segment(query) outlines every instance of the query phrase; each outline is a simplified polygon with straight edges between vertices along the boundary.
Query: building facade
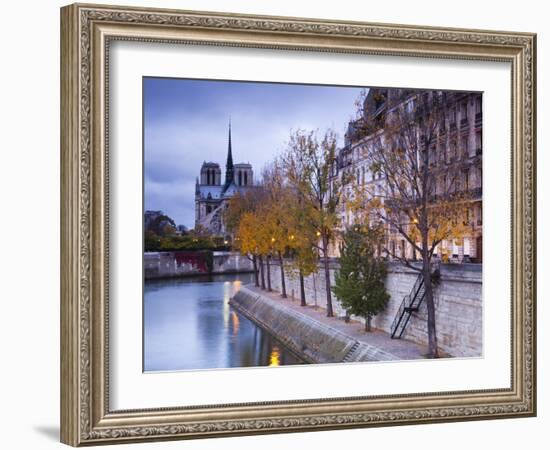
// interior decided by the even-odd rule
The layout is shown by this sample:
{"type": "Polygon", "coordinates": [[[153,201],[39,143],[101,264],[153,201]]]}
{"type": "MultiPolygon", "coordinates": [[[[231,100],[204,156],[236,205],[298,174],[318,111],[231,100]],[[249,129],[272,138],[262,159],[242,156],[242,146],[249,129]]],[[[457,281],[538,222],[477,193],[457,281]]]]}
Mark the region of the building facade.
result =
{"type": "Polygon", "coordinates": [[[223,180],[220,165],[215,162],[203,162],[199,176],[196,181],[195,192],[195,229],[201,229],[218,236],[222,236],[226,233],[223,217],[223,211],[227,206],[228,200],[238,192],[243,193],[254,186],[253,167],[248,163],[233,164],[231,132],[231,123],[229,128],[227,157],[225,171],[225,176],[223,180]]]}
{"type": "MultiPolygon", "coordinates": [[[[448,174],[452,174],[453,181],[461,192],[466,193],[468,205],[465,220],[467,230],[460,239],[446,239],[437,246],[434,256],[453,262],[482,262],[483,255],[482,234],[483,213],[482,206],[482,94],[473,92],[442,92],[445,114],[436,132],[436,137],[428,150],[430,171],[436,181],[434,194],[442,190],[449,183],[448,174]]],[[[379,171],[372,170],[369,153],[376,150],[374,143],[384,141],[386,121],[394,108],[398,108],[421,94],[417,91],[410,91],[402,89],[385,89],[371,88],[365,98],[362,110],[362,117],[349,123],[345,138],[345,144],[338,152],[331,174],[333,182],[337,180],[348,194],[358,185],[373,195],[384,196],[386,183],[383,174],[379,171]],[[369,128],[363,126],[368,123],[377,125],[369,128]]],[[[386,232],[386,245],[391,253],[407,259],[416,259],[416,255],[412,247],[402,235],[388,228],[386,232]]],[[[340,220],[339,232],[361,220],[346,204],[346,199],[350,196],[345,194],[339,208],[340,220]]],[[[339,256],[339,240],[337,236],[331,251],[333,256],[339,256]]]]}

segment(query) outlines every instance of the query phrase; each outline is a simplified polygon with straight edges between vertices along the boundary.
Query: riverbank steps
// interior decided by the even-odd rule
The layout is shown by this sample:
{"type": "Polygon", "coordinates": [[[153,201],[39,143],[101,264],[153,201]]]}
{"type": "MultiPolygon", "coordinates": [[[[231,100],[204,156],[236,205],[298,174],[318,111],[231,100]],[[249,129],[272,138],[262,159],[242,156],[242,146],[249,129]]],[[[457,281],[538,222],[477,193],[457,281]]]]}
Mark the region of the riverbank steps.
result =
{"type": "Polygon", "coordinates": [[[299,357],[309,363],[328,363],[370,361],[388,361],[401,359],[400,357],[357,339],[332,326],[290,307],[287,302],[280,301],[265,293],[260,292],[252,286],[243,286],[229,302],[234,308],[274,336],[299,357]]]}
{"type": "MultiPolygon", "coordinates": [[[[442,264],[440,284],[435,287],[434,295],[438,348],[447,355],[457,357],[482,357],[483,317],[482,288],[482,264],[442,264]]],[[[371,324],[373,328],[390,333],[391,324],[404,296],[410,292],[419,273],[396,262],[389,262],[385,285],[391,297],[385,310],[373,317],[371,324]]],[[[320,266],[317,272],[305,278],[306,304],[326,308],[326,295],[324,269],[320,266]]],[[[427,329],[427,315],[426,304],[424,301],[418,312],[412,314],[402,339],[424,345],[428,342],[427,329]]],[[[300,293],[299,275],[287,265],[285,269],[286,292],[290,298],[299,300],[300,293]]],[[[272,289],[281,292],[281,275],[278,261],[273,260],[270,267],[272,289]]],[[[344,318],[345,312],[337,298],[332,294],[334,315],[344,318]]],[[[330,274],[331,286],[335,283],[334,276],[339,267],[338,262],[334,259],[330,264],[330,274]]],[[[359,321],[365,321],[361,317],[353,318],[359,321]]]]}

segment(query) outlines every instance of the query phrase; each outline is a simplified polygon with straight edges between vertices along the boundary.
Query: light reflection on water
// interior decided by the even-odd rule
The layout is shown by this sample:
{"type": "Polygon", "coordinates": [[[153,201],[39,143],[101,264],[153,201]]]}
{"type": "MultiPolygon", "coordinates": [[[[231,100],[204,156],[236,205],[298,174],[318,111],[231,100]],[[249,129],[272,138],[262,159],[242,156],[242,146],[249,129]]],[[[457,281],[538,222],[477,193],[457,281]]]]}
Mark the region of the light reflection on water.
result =
{"type": "Polygon", "coordinates": [[[282,365],[301,364],[299,360],[271,336],[238,312],[229,305],[230,298],[245,284],[252,282],[252,276],[248,274],[146,281],[144,285],[144,371],[160,371],[282,365]]]}

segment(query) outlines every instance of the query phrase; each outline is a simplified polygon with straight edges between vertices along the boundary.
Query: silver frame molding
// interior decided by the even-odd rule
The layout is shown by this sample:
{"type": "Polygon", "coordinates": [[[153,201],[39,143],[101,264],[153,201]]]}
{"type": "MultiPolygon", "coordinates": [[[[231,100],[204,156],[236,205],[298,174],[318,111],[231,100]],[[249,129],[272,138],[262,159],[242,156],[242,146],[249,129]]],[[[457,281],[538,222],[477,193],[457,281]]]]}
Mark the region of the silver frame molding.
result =
{"type": "Polygon", "coordinates": [[[61,441],[74,446],[157,440],[320,430],[359,427],[534,416],[536,412],[536,195],[535,140],[536,34],[525,33],[347,22],[296,18],[76,4],[61,8],[61,441]],[[512,252],[512,325],[511,385],[509,389],[307,400],[124,411],[110,411],[108,391],[108,253],[108,71],[109,43],[114,40],[129,40],[293,50],[459,59],[505,61],[512,66],[512,149],[512,222],[511,226],[512,252]]]}

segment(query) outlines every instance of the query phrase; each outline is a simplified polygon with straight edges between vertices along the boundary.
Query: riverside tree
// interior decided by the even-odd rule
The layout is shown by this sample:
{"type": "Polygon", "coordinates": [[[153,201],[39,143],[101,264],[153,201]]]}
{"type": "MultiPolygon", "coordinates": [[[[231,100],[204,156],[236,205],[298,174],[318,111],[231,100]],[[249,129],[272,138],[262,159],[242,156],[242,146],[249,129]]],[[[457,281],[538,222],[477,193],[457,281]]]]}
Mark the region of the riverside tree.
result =
{"type": "Polygon", "coordinates": [[[292,201],[292,193],[286,181],[280,160],[276,159],[273,162],[265,167],[262,174],[263,186],[265,193],[264,201],[261,207],[263,222],[261,226],[265,228],[263,231],[269,244],[270,253],[277,257],[279,263],[281,283],[281,297],[287,298],[284,255],[291,247],[294,243],[295,237],[291,228],[293,223],[289,215],[290,211],[289,206],[292,201]]]}
{"type": "Polygon", "coordinates": [[[314,248],[321,252],[325,275],[327,316],[332,318],[333,312],[330,281],[329,258],[329,246],[334,236],[334,231],[338,224],[338,216],[337,212],[342,193],[337,180],[331,186],[331,169],[336,157],[336,134],[329,129],[320,139],[315,131],[299,130],[291,134],[288,148],[281,160],[291,189],[298,198],[300,206],[303,210],[304,226],[309,230],[313,230],[317,239],[312,243],[314,248]]]}
{"type": "Polygon", "coordinates": [[[371,228],[357,225],[345,231],[342,235],[340,262],[340,268],[335,277],[335,285],[332,289],[334,293],[339,299],[342,305],[350,315],[362,316],[365,320],[365,331],[371,332],[371,318],[383,310],[386,306],[390,296],[386,291],[384,283],[386,275],[386,269],[385,262],[375,254],[379,243],[383,238],[383,230],[379,228],[371,228]]]}
{"type": "Polygon", "coordinates": [[[468,187],[462,185],[462,172],[460,162],[441,153],[449,151],[445,145],[440,145],[447,115],[445,93],[436,91],[430,92],[421,91],[417,92],[405,92],[393,103],[383,97],[374,99],[378,107],[386,101],[386,115],[370,118],[365,115],[364,122],[358,123],[367,139],[363,157],[367,158],[371,171],[379,181],[362,188],[366,191],[356,197],[356,206],[360,204],[368,210],[366,217],[384,223],[389,234],[387,243],[391,243],[392,235],[398,235],[408,242],[422,264],[413,264],[403,252],[397,251],[394,245],[386,245],[384,249],[387,254],[422,274],[425,290],[429,351],[429,356],[435,358],[439,356],[438,350],[432,275],[432,259],[437,246],[447,239],[459,238],[465,234],[468,209],[468,187]],[[450,164],[436,164],[443,155],[450,164]]]}
{"type": "MultiPolygon", "coordinates": [[[[234,241],[238,244],[237,247],[242,254],[248,255],[252,255],[252,259],[254,267],[255,279],[255,285],[260,287],[260,281],[258,275],[257,261],[259,254],[259,245],[256,232],[258,225],[258,216],[253,212],[244,212],[241,216],[239,220],[234,241]]],[[[262,265],[260,265],[261,285],[262,289],[265,289],[265,279],[262,265]]]]}
{"type": "Polygon", "coordinates": [[[298,210],[298,205],[296,205],[290,207],[289,213],[289,217],[293,224],[290,228],[290,250],[293,257],[291,265],[298,273],[300,288],[300,305],[304,307],[307,305],[305,290],[305,278],[318,270],[318,253],[315,247],[317,240],[316,234],[312,228],[308,226],[309,222],[304,219],[303,210],[298,210]]]}
{"type": "MultiPolygon", "coordinates": [[[[248,190],[244,193],[236,193],[229,201],[228,206],[224,211],[224,220],[226,229],[233,237],[233,247],[252,261],[255,278],[255,285],[259,286],[258,270],[260,255],[259,250],[261,247],[258,240],[257,228],[260,224],[259,215],[260,208],[264,201],[265,192],[261,185],[251,190],[248,190]],[[242,227],[240,226],[246,216],[246,219],[242,227]]],[[[261,275],[263,279],[263,266],[260,264],[261,275]]]]}

